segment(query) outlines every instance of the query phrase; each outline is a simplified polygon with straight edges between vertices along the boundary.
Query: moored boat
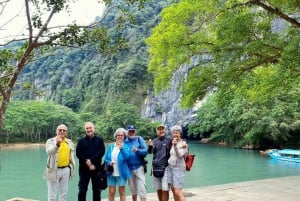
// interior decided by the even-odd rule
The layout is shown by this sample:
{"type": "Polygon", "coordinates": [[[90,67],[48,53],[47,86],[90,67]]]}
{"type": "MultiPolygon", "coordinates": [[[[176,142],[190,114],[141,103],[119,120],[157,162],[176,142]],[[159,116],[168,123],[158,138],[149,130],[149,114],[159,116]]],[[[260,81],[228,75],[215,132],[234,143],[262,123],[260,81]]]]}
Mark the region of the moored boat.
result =
{"type": "Polygon", "coordinates": [[[280,150],[276,149],[270,149],[269,151],[268,149],[266,153],[272,158],[279,160],[294,162],[299,162],[300,164],[300,150],[288,149],[284,149],[280,150]]]}

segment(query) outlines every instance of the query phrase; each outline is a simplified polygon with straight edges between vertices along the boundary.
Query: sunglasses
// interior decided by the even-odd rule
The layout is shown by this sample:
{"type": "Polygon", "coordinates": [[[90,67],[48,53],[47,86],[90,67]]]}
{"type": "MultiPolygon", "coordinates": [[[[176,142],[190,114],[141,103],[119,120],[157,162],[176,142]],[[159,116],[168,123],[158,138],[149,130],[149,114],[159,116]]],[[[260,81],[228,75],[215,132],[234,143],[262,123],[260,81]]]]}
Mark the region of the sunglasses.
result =
{"type": "Polygon", "coordinates": [[[58,129],[59,132],[66,132],[68,130],[62,129],[58,129]]]}

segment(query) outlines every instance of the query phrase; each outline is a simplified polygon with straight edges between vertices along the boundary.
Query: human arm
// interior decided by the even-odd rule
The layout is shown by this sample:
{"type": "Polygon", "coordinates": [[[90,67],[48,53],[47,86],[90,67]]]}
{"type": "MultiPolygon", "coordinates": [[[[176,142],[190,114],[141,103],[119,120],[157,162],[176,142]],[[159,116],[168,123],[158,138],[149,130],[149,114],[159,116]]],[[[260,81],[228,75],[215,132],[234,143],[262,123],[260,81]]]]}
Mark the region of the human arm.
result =
{"type": "Polygon", "coordinates": [[[104,164],[107,166],[111,165],[112,162],[111,157],[112,150],[114,145],[112,144],[110,144],[107,149],[107,152],[105,153],[104,160],[104,164]]]}
{"type": "Polygon", "coordinates": [[[175,145],[172,146],[174,146],[174,150],[175,150],[177,156],[180,157],[180,158],[185,156],[188,152],[188,144],[186,143],[187,142],[182,140],[180,141],[175,145]]]}
{"type": "Polygon", "coordinates": [[[55,155],[57,153],[59,146],[56,145],[56,141],[55,138],[50,138],[52,139],[48,139],[46,142],[46,153],[49,155],[55,155]]]}
{"type": "Polygon", "coordinates": [[[129,155],[130,150],[129,146],[125,144],[124,144],[122,148],[120,149],[120,153],[124,159],[128,159],[130,154],[129,155]]]}
{"type": "Polygon", "coordinates": [[[154,145],[152,139],[149,139],[148,142],[148,149],[147,150],[148,154],[152,154],[154,149],[154,145]]]}
{"type": "Polygon", "coordinates": [[[84,148],[83,144],[84,144],[83,140],[82,139],[78,141],[76,148],[76,155],[79,161],[80,164],[85,163],[85,162],[87,158],[85,155],[84,148]]]}

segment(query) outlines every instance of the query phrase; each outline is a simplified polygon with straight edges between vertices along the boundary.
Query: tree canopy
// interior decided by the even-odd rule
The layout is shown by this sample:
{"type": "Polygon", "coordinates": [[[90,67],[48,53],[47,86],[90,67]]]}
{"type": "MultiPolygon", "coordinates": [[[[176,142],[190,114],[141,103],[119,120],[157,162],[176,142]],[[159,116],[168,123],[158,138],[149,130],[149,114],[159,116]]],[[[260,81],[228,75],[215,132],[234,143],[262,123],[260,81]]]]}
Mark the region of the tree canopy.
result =
{"type": "MultiPolygon", "coordinates": [[[[13,40],[1,45],[0,54],[0,99],[1,103],[0,108],[0,130],[1,130],[6,111],[13,92],[14,87],[16,82],[24,67],[29,64],[34,60],[38,59],[43,54],[59,47],[79,47],[85,44],[96,44],[97,51],[108,53],[124,46],[124,41],[119,37],[110,37],[104,27],[101,27],[101,22],[111,7],[118,7],[112,4],[113,1],[109,0],[100,1],[106,4],[106,9],[102,17],[98,18],[98,21],[86,26],[78,26],[76,23],[60,27],[60,29],[55,29],[55,31],[51,31],[49,24],[55,15],[67,9],[69,2],[60,0],[44,1],[37,0],[33,1],[25,0],[24,5],[26,9],[24,14],[27,20],[27,26],[28,33],[16,40],[13,40]],[[19,45],[12,48],[9,45],[18,43],[19,45]],[[47,15],[46,19],[42,19],[42,15],[47,15]]],[[[121,25],[129,20],[130,16],[125,9],[120,9],[120,15],[115,18],[117,24],[121,25]]],[[[137,3],[141,6],[146,0],[124,0],[123,3],[130,5],[137,3]]]]}
{"type": "Polygon", "coordinates": [[[181,89],[183,106],[192,106],[196,100],[200,100],[208,93],[215,89],[222,91],[222,102],[231,97],[234,90],[233,86],[237,88],[240,82],[246,78],[249,73],[258,68],[268,68],[272,65],[281,75],[273,79],[273,89],[286,90],[299,80],[300,53],[299,42],[299,31],[300,25],[298,12],[300,5],[299,1],[293,0],[282,1],[274,0],[261,1],[257,0],[216,1],[212,0],[201,1],[193,0],[183,0],[163,10],[161,14],[162,19],[159,25],[153,30],[153,34],[145,40],[149,47],[150,61],[148,71],[154,74],[154,85],[156,92],[166,89],[174,72],[183,64],[189,64],[191,68],[188,77],[183,81],[181,89]]]}
{"type": "Polygon", "coordinates": [[[196,121],[189,125],[189,135],[200,135],[205,138],[209,136],[211,140],[222,141],[239,147],[249,145],[256,147],[261,147],[270,145],[283,146],[289,143],[300,144],[298,133],[299,129],[299,115],[300,37],[300,16],[299,12],[300,2],[296,0],[279,1],[275,0],[241,0],[221,1],[207,0],[203,1],[191,0],[182,0],[161,11],[162,19],[158,26],[153,30],[153,34],[145,40],[149,47],[150,61],[147,70],[154,75],[154,86],[157,93],[166,89],[175,71],[179,69],[181,65],[188,65],[190,70],[180,86],[182,97],[181,103],[183,107],[190,107],[206,96],[210,96],[199,110],[196,121]]]}

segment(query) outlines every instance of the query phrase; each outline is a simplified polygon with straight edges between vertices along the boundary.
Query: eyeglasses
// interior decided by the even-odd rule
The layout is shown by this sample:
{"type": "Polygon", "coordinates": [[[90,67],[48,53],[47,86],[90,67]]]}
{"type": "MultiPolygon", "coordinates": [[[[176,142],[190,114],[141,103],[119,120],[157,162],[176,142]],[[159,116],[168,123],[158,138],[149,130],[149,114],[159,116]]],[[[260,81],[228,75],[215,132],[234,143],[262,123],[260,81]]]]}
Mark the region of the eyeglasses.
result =
{"type": "Polygon", "coordinates": [[[118,136],[125,136],[122,134],[117,134],[119,135],[115,135],[118,136]]]}
{"type": "Polygon", "coordinates": [[[58,129],[59,132],[66,132],[68,130],[62,129],[58,129]]]}

